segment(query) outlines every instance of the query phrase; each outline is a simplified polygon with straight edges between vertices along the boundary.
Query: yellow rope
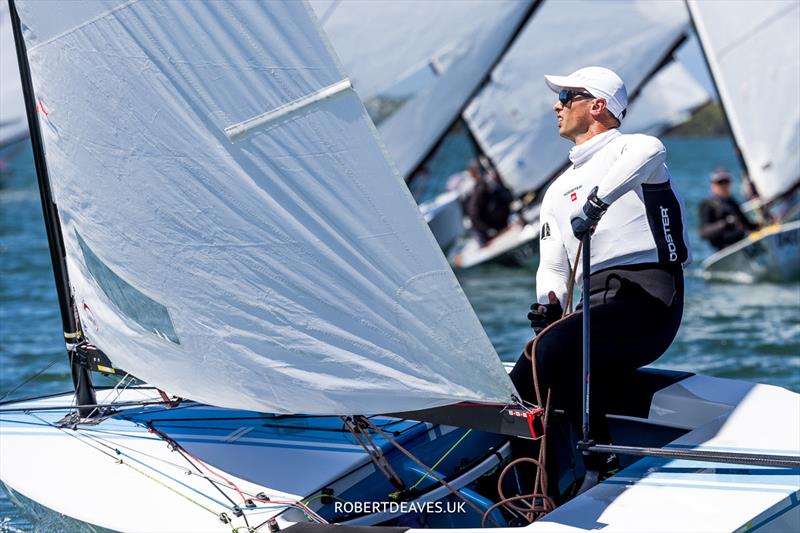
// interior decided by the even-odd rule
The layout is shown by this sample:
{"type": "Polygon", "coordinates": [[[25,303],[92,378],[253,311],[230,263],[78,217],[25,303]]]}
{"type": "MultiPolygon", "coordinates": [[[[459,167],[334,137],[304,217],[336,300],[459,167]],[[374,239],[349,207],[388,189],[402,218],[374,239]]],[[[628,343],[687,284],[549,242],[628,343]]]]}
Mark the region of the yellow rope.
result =
{"type": "MultiPolygon", "coordinates": [[[[450,449],[446,451],[444,455],[435,463],[430,467],[430,470],[435,470],[435,469],[456,447],[460,445],[463,440],[471,433],[472,429],[469,429],[461,436],[457,442],[452,445],[450,449]]],[[[424,480],[429,476],[429,472],[427,470],[425,473],[410,489],[414,489],[424,480]]]]}
{"type": "Polygon", "coordinates": [[[141,470],[126,462],[121,459],[117,459],[117,463],[126,466],[173,492],[201,508],[211,513],[217,517],[220,517],[219,513],[168,485],[160,480],[141,470]]]}

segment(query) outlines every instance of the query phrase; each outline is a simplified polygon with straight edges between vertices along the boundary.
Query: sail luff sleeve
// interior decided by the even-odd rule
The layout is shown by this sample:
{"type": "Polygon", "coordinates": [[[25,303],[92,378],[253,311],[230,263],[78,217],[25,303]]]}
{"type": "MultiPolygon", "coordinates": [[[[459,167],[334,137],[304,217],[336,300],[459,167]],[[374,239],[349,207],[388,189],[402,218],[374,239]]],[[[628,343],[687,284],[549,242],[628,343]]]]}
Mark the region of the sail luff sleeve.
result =
{"type": "MultiPolygon", "coordinates": [[[[21,22],[13,0],[8,5],[12,20],[12,26],[17,54],[20,78],[22,85],[38,184],[56,289],[62,322],[62,329],[70,365],[70,370],[77,402],[81,406],[91,405],[97,403],[89,369],[80,363],[75,347],[83,338],[76,317],[64,246],[62,230],[58,209],[53,196],[38,114],[47,112],[42,104],[37,105],[27,52],[22,32],[21,22]]],[[[78,411],[81,417],[90,417],[94,410],[88,407],[79,407],[78,411]]]]}

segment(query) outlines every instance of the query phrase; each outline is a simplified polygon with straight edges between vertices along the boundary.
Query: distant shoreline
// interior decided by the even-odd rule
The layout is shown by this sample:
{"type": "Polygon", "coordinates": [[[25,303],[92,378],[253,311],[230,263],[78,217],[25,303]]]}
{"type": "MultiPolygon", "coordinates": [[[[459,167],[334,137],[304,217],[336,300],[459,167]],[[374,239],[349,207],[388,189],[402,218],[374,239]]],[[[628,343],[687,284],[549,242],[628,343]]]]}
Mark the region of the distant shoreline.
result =
{"type": "Polygon", "coordinates": [[[673,129],[669,133],[670,136],[681,137],[710,137],[727,135],[729,130],[723,111],[719,102],[714,99],[699,108],[694,112],[689,120],[673,129]]]}

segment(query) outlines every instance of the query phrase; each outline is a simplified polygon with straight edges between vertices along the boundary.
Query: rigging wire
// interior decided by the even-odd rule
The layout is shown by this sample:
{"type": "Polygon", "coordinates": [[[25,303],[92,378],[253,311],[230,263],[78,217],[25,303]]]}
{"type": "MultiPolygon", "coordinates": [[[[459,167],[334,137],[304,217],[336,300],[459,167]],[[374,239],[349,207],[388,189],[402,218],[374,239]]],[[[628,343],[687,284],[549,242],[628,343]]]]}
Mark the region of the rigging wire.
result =
{"type": "Polygon", "coordinates": [[[24,386],[38,377],[48,370],[53,366],[59,361],[61,360],[61,355],[48,364],[43,368],[31,376],[26,379],[21,383],[11,390],[7,392],[0,398],[0,403],[4,400],[10,395],[14,393],[24,386]]]}
{"type": "MultiPolygon", "coordinates": [[[[199,472],[202,472],[193,462],[189,457],[193,458],[202,465],[211,473],[224,481],[228,486],[233,488],[242,498],[245,501],[244,495],[238,487],[226,478],[213,470],[204,463],[195,458],[189,452],[184,450],[174,441],[161,432],[148,425],[148,431],[153,432],[167,442],[171,449],[178,452],[187,462],[199,472]]],[[[239,505],[218,486],[211,481],[211,486],[215,488],[222,496],[230,502],[234,514],[240,514],[244,521],[247,528],[251,528],[246,516],[239,505]]]]}
{"type": "MultiPolygon", "coordinates": [[[[234,483],[220,473],[213,469],[206,463],[189,452],[178,443],[157,429],[148,426],[148,430],[159,436],[172,447],[175,451],[178,451],[181,455],[185,454],[221,480],[230,488],[236,491],[242,500],[242,504],[246,507],[247,501],[262,502],[296,508],[305,514],[310,518],[321,523],[328,523],[325,519],[306,506],[302,502],[298,502],[260,498],[256,495],[255,497],[247,497],[243,491],[234,483]]],[[[235,507],[243,513],[244,509],[237,505],[231,500],[235,507]]]]}
{"type": "Polygon", "coordinates": [[[133,378],[120,390],[118,390],[120,386],[131,374],[126,373],[121,380],[119,380],[113,389],[109,393],[106,397],[98,402],[98,406],[94,407],[86,418],[90,418],[100,409],[99,405],[108,403],[108,405],[119,399],[122,393],[126,390],[129,385],[133,383],[133,378]],[[115,398],[109,402],[109,398],[116,394],[115,398]]]}
{"type": "MultiPolygon", "coordinates": [[[[142,451],[114,442],[113,446],[100,442],[100,444],[114,450],[116,452],[118,448],[124,448],[143,456],[159,461],[176,468],[185,473],[191,475],[198,476],[208,481],[228,499],[234,507],[237,507],[244,512],[249,512],[255,510],[251,506],[243,509],[232,500],[221,490],[220,485],[225,488],[235,490],[236,486],[229,481],[222,481],[215,480],[206,475],[183,454],[183,448],[173,446],[172,449],[179,452],[198,472],[193,472],[178,464],[142,451]]],[[[324,520],[312,512],[313,516],[306,513],[304,509],[290,501],[284,501],[273,500],[269,501],[278,507],[295,507],[305,514],[313,520],[324,520]]],[[[250,500],[257,500],[257,496],[243,490],[239,494],[244,494],[248,496],[250,500]]],[[[158,439],[171,443],[175,443],[171,439],[163,437],[154,433],[158,439]]],[[[125,434],[110,432],[102,432],[120,436],[129,437],[125,434]]],[[[102,437],[93,437],[89,435],[84,435],[88,438],[93,438],[102,441],[102,437]]]]}
{"type": "MultiPolygon", "coordinates": [[[[238,509],[241,513],[242,518],[248,530],[251,530],[247,517],[241,509],[232,498],[221,489],[215,481],[202,473],[202,472],[186,454],[181,448],[175,446],[173,449],[179,453],[196,471],[196,473],[208,481],[211,485],[214,488],[226,499],[230,502],[236,515],[235,510],[238,509]]],[[[166,441],[172,446],[172,441],[166,441]]]]}
{"type": "MultiPolygon", "coordinates": [[[[48,406],[33,407],[29,406],[22,406],[11,408],[0,408],[0,413],[7,412],[27,412],[50,411],[67,411],[76,409],[76,395],[74,392],[72,398],[70,405],[48,406]]],[[[79,407],[83,408],[94,407],[108,407],[112,408],[119,407],[135,407],[158,406],[168,405],[168,402],[160,401],[133,401],[131,402],[123,402],[107,404],[84,404],[79,407]]]]}
{"type": "Polygon", "coordinates": [[[85,434],[79,431],[68,431],[48,421],[33,413],[28,413],[33,417],[37,419],[45,425],[56,429],[77,440],[81,443],[113,459],[115,463],[124,465],[136,472],[161,485],[167,489],[219,518],[221,515],[212,509],[144,471],[134,466],[119,457],[122,456],[142,465],[167,478],[187,488],[208,499],[222,507],[228,509],[226,505],[211,497],[163,472],[160,471],[149,465],[138,460],[132,456],[121,451],[117,448],[103,442],[100,438],[85,434]],[[90,440],[100,446],[106,448],[114,452],[113,454],[87,441],[90,440]],[[81,434],[86,439],[81,439],[77,434],[81,434]]]}

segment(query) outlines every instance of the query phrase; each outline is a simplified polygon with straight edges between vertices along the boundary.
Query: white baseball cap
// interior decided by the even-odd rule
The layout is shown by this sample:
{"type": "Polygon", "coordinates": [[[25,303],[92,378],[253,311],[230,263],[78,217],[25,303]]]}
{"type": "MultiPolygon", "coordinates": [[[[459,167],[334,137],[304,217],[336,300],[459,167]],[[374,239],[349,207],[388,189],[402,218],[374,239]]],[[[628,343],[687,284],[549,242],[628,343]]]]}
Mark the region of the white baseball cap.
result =
{"type": "Polygon", "coordinates": [[[608,110],[621,122],[628,104],[627,90],[623,81],[614,71],[603,67],[591,66],[582,68],[567,76],[545,75],[546,83],[551,90],[558,93],[565,87],[584,88],[595,97],[605,99],[608,110]]]}

